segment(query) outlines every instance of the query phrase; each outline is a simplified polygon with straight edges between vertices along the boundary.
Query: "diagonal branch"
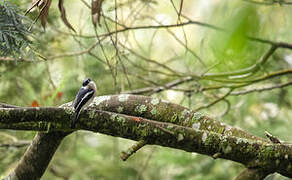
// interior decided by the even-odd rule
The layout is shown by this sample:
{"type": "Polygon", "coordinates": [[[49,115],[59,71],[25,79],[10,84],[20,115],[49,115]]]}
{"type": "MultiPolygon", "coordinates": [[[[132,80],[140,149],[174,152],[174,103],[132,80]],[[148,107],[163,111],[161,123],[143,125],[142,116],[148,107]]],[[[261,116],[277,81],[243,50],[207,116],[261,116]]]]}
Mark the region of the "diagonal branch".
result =
{"type": "Polygon", "coordinates": [[[51,132],[49,133],[37,133],[32,143],[28,148],[16,167],[4,180],[19,179],[24,179],[37,180],[41,178],[46,169],[54,154],[64,137],[71,133],[65,132],[51,132]]]}

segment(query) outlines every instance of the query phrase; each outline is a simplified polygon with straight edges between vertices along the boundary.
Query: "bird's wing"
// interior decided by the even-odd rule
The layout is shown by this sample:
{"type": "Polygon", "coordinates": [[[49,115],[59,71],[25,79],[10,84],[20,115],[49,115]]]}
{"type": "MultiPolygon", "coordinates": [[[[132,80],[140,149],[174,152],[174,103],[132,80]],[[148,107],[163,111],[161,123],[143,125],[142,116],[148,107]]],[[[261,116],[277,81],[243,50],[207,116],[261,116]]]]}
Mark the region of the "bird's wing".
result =
{"type": "Polygon", "coordinates": [[[85,88],[81,88],[78,93],[74,101],[73,106],[74,104],[74,109],[77,110],[77,109],[81,109],[82,106],[87,103],[89,99],[93,96],[94,92],[94,90],[85,88]]]}

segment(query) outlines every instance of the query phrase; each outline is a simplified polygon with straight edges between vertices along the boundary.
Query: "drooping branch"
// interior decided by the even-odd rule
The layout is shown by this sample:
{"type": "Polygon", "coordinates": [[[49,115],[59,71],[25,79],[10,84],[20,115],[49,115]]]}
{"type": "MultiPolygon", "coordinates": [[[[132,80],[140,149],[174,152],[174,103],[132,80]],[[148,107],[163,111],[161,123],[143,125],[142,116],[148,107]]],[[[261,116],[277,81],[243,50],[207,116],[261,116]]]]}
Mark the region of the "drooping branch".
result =
{"type": "MultiPolygon", "coordinates": [[[[288,177],[292,177],[292,146],[287,144],[275,144],[262,138],[254,136],[244,131],[218,122],[200,113],[188,109],[184,107],[155,98],[123,94],[121,95],[105,96],[97,97],[88,109],[82,112],[80,118],[77,128],[130,139],[139,141],[144,140],[148,144],[152,144],[170,147],[187,151],[208,155],[212,157],[217,154],[216,158],[222,158],[238,162],[244,164],[247,168],[254,169],[259,169],[265,172],[278,172],[288,177]]],[[[71,132],[69,125],[73,112],[69,103],[59,108],[4,108],[0,109],[0,129],[14,129],[44,131],[55,132],[53,131],[71,132]]],[[[42,152],[36,152],[37,154],[42,152]]]]}

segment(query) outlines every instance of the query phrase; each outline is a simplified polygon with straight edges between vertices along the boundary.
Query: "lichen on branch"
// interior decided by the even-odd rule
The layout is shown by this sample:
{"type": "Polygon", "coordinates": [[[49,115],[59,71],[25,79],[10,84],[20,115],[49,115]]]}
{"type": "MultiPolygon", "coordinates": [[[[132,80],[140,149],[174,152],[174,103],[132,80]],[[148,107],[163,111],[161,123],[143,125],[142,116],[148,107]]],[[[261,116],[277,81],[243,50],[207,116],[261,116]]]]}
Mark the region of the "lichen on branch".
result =
{"type": "MultiPolygon", "coordinates": [[[[149,144],[164,146],[207,155],[213,157],[226,159],[241,163],[250,169],[261,168],[261,171],[270,172],[277,172],[292,178],[292,146],[285,144],[276,144],[264,139],[250,134],[244,131],[222,123],[220,123],[205,115],[191,110],[182,106],[151,97],[122,94],[123,95],[102,96],[95,98],[93,102],[89,107],[81,113],[79,122],[75,128],[82,129],[105,134],[139,141],[143,140],[149,144]]],[[[73,131],[69,127],[70,120],[73,116],[73,111],[70,102],[59,108],[54,107],[32,108],[0,108],[0,129],[12,129],[42,131],[52,132],[56,131],[69,132],[73,131]]]]}

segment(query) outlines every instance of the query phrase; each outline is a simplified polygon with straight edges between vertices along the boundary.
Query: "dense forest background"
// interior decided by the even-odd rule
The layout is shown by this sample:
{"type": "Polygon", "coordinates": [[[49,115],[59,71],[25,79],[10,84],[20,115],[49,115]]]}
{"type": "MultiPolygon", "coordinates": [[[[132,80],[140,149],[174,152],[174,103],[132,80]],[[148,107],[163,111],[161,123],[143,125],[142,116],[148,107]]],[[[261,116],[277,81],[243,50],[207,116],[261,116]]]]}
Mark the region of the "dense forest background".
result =
{"type": "MultiPolygon", "coordinates": [[[[96,82],[99,95],[126,93],[132,93],[156,97],[197,110],[210,116],[221,122],[237,127],[264,138],[266,130],[284,141],[291,141],[292,133],[292,94],[291,83],[292,53],[291,48],[273,47],[278,42],[292,42],[292,4],[285,1],[264,1],[198,0],[194,1],[166,0],[157,1],[141,0],[103,1],[100,20],[95,27],[92,23],[90,0],[64,0],[64,5],[68,21],[71,25],[65,25],[58,7],[58,1],[52,0],[44,29],[42,25],[44,14],[38,21],[34,22],[40,11],[35,10],[27,14],[25,24],[31,29],[28,38],[32,42],[19,53],[3,54],[0,58],[0,102],[22,106],[57,106],[73,100],[84,79],[88,76],[96,82]],[[72,26],[75,31],[71,30],[68,26],[72,26]]],[[[42,179],[46,180],[53,179],[117,179],[154,180],[164,179],[181,180],[185,179],[200,180],[216,179],[221,180],[234,178],[243,168],[241,164],[221,159],[214,159],[207,156],[159,146],[145,146],[125,162],[119,160],[120,152],[132,145],[135,141],[84,131],[78,131],[64,139],[42,179]]],[[[7,175],[17,164],[36,132],[27,131],[0,130],[0,177],[7,175]]],[[[15,0],[8,2],[19,8],[22,15],[32,5],[30,0],[15,0]]],[[[278,180],[289,179],[274,173],[265,179],[278,180]]]]}

